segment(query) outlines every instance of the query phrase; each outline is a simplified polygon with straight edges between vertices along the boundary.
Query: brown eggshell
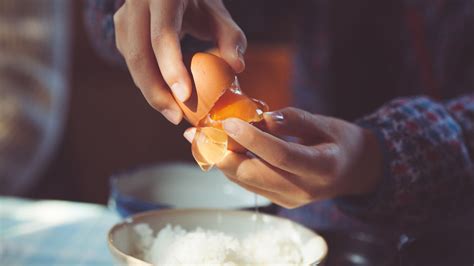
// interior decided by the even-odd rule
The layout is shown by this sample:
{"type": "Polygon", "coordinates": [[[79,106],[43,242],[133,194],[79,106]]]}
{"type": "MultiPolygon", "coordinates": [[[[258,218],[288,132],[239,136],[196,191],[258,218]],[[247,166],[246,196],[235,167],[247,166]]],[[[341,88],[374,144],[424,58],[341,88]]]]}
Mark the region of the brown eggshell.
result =
{"type": "Polygon", "coordinates": [[[192,57],[191,64],[191,71],[194,83],[193,90],[190,99],[183,103],[178,101],[177,101],[184,114],[185,118],[194,126],[196,126],[200,120],[206,116],[219,98],[232,83],[235,78],[235,74],[231,67],[221,58],[215,55],[207,53],[197,53],[192,57]]]}

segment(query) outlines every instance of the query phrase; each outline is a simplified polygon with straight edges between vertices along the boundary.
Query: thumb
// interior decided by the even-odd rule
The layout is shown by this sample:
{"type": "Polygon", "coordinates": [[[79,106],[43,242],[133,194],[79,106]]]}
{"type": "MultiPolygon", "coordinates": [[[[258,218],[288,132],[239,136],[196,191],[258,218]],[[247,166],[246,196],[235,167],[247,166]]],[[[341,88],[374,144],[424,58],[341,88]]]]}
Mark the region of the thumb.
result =
{"type": "Polygon", "coordinates": [[[324,116],[312,114],[306,111],[292,107],[289,107],[278,110],[264,113],[265,131],[273,135],[282,136],[288,136],[300,138],[305,142],[309,140],[314,141],[314,140],[323,141],[329,141],[333,139],[331,134],[330,119],[324,116]]]}
{"type": "Polygon", "coordinates": [[[233,69],[237,73],[242,72],[245,68],[244,54],[247,48],[247,40],[244,33],[236,23],[232,19],[230,15],[225,9],[221,9],[218,15],[216,15],[215,22],[216,34],[215,38],[220,55],[233,69]]]}

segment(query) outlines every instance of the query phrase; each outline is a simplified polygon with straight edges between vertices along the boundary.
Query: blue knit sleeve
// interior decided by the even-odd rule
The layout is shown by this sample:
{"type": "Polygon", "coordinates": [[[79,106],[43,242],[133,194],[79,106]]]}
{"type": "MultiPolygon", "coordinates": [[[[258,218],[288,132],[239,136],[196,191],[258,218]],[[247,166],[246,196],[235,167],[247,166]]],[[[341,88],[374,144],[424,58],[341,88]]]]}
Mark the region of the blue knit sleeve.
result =
{"type": "Polygon", "coordinates": [[[425,97],[404,98],[395,100],[384,106],[374,113],[361,119],[357,123],[364,127],[372,129],[379,137],[380,144],[384,151],[385,171],[378,189],[371,195],[360,197],[350,197],[335,199],[339,207],[344,211],[367,220],[398,226],[402,232],[415,233],[439,221],[454,219],[472,209],[474,200],[474,170],[473,165],[474,139],[474,95],[470,94],[444,103],[438,102],[425,97]]]}

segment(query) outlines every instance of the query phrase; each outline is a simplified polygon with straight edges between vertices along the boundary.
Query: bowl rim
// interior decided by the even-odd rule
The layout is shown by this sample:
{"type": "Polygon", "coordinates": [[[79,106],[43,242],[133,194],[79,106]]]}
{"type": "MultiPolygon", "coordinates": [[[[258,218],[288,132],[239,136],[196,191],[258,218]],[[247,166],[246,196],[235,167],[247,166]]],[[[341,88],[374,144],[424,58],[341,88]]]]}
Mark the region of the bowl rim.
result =
{"type": "MultiPolygon", "coordinates": [[[[232,210],[213,208],[185,208],[181,209],[162,209],[143,212],[127,217],[108,230],[107,239],[108,246],[112,253],[115,253],[129,260],[130,259],[135,262],[148,265],[152,265],[152,264],[143,260],[123,252],[114,245],[113,237],[114,233],[124,227],[140,221],[142,219],[152,216],[157,216],[156,218],[172,213],[179,214],[179,213],[200,212],[205,212],[210,213],[217,212],[228,213],[236,215],[242,215],[255,214],[251,211],[241,210],[232,210]]],[[[323,241],[324,247],[324,251],[319,260],[310,263],[309,266],[316,266],[323,262],[327,258],[328,252],[328,245],[324,237],[315,231],[299,223],[288,218],[270,214],[262,213],[258,214],[264,216],[269,216],[273,219],[281,221],[289,222],[299,227],[305,231],[309,232],[313,235],[319,237],[323,241]]]]}
{"type": "MultiPolygon", "coordinates": [[[[178,167],[183,167],[181,166],[191,167],[199,169],[195,164],[185,161],[175,161],[163,162],[139,165],[126,169],[117,171],[108,176],[108,185],[110,190],[109,195],[109,200],[111,199],[117,201],[121,199],[132,202],[139,202],[147,205],[148,206],[153,206],[153,208],[182,209],[205,209],[199,207],[195,208],[189,207],[181,207],[171,204],[158,203],[148,199],[144,199],[136,196],[125,193],[120,189],[119,184],[121,182],[125,182],[129,180],[133,180],[134,175],[149,171],[153,171],[156,169],[171,167],[169,168],[178,167]]],[[[270,200],[260,195],[258,196],[265,201],[262,202],[260,199],[258,206],[259,208],[263,208],[271,206],[273,204],[270,200]]],[[[152,211],[153,210],[148,210],[144,212],[152,211]]],[[[241,208],[247,208],[246,206],[241,208]]]]}

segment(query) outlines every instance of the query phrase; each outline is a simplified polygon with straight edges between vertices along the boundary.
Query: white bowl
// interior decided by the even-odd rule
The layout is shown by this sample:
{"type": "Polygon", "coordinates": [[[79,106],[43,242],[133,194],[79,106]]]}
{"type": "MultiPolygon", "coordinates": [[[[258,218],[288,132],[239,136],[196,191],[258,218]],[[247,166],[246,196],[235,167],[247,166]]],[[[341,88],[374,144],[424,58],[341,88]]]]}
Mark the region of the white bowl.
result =
{"type": "MultiPolygon", "coordinates": [[[[223,173],[216,169],[204,173],[197,165],[186,163],[167,163],[125,172],[118,175],[114,175],[111,179],[111,192],[109,203],[115,209],[124,217],[145,211],[166,208],[206,208],[239,209],[247,209],[255,207],[255,194],[246,190],[229,180],[223,173]]],[[[259,207],[269,207],[272,203],[267,199],[258,195],[257,202],[259,207]]]]}
{"type": "MultiPolygon", "coordinates": [[[[237,211],[210,209],[169,209],[142,213],[131,217],[111,228],[108,235],[108,243],[109,249],[113,256],[116,265],[152,265],[136,256],[141,252],[138,248],[140,240],[138,234],[133,230],[135,225],[143,223],[148,224],[155,234],[168,224],[174,225],[178,225],[187,230],[193,230],[198,227],[209,230],[214,230],[219,231],[236,236],[245,236],[255,232],[256,225],[255,220],[255,213],[250,211],[237,211]]],[[[285,226],[290,224],[301,237],[302,243],[306,243],[305,248],[305,261],[309,261],[308,265],[322,265],[327,253],[327,244],[323,238],[313,231],[303,226],[289,220],[271,215],[261,214],[261,218],[264,222],[263,226],[285,226]]]]}

